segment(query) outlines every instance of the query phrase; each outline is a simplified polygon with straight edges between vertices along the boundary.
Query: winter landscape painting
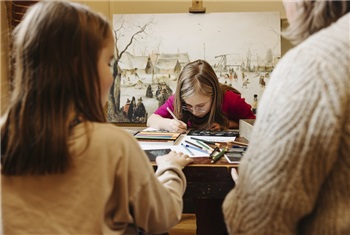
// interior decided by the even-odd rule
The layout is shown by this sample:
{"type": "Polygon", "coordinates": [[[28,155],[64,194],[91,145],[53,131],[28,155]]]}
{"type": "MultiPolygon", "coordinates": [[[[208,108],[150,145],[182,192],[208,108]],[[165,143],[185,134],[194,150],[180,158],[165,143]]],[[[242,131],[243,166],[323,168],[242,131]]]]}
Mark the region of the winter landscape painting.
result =
{"type": "Polygon", "coordinates": [[[237,12],[233,13],[217,13],[195,14],[186,13],[162,14],[113,14],[113,28],[115,40],[115,60],[112,67],[114,80],[109,96],[107,116],[109,122],[128,125],[144,125],[148,117],[171,95],[175,93],[178,74],[186,64],[197,59],[204,59],[212,65],[221,83],[232,86],[241,92],[243,98],[255,108],[269,81],[270,74],[281,56],[280,19],[279,12],[237,12]]]}

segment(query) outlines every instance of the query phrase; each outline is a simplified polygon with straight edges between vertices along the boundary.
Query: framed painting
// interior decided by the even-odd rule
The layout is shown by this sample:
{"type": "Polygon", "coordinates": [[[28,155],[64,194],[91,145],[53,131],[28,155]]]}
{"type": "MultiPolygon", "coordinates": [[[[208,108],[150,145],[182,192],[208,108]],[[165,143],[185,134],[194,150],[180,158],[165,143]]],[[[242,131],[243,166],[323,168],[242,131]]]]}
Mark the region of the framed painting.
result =
{"type": "Polygon", "coordinates": [[[148,117],[174,93],[176,89],[177,78],[182,69],[187,63],[199,59],[207,60],[214,68],[220,82],[233,87],[240,91],[242,96],[254,109],[268,82],[272,71],[281,56],[280,17],[280,12],[236,12],[232,13],[215,13],[197,14],[183,13],[161,14],[113,14],[113,28],[115,40],[115,60],[113,67],[114,82],[109,95],[107,116],[109,121],[123,126],[145,126],[148,117]]]}

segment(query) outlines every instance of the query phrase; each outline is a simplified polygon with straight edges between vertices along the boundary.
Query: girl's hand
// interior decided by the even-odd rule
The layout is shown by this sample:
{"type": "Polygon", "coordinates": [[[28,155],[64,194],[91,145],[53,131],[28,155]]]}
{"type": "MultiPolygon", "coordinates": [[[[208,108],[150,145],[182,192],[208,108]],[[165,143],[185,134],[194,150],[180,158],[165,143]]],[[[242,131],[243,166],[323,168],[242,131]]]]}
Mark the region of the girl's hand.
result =
{"type": "Polygon", "coordinates": [[[156,160],[157,165],[161,164],[162,162],[171,161],[176,162],[182,168],[193,162],[193,159],[191,158],[187,155],[181,152],[171,151],[169,154],[157,157],[156,160]]]}
{"type": "Polygon", "coordinates": [[[213,131],[220,131],[221,130],[221,126],[217,123],[215,122],[211,125],[210,130],[213,131]]]}
{"type": "Polygon", "coordinates": [[[169,127],[168,131],[172,132],[185,133],[187,130],[187,126],[184,122],[175,120],[176,119],[170,119],[169,123],[169,127]]]}

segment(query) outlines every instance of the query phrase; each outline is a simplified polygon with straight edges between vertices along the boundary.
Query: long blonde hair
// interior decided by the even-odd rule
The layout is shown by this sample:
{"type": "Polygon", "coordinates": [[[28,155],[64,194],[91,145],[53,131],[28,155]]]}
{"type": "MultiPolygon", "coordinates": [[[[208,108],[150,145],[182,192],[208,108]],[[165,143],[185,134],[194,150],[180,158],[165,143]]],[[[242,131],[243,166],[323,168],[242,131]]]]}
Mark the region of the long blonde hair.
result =
{"type": "Polygon", "coordinates": [[[106,18],[93,12],[86,7],[76,3],[52,1],[42,1],[32,6],[27,12],[21,22],[14,31],[15,81],[14,89],[7,113],[3,118],[4,122],[1,128],[1,137],[2,141],[1,152],[2,173],[10,175],[33,174],[48,174],[64,172],[70,166],[70,156],[68,142],[72,127],[72,112],[88,121],[101,122],[106,122],[104,110],[101,104],[100,84],[97,67],[99,54],[107,40],[112,35],[110,26],[106,18]]]}
{"type": "Polygon", "coordinates": [[[295,16],[292,24],[283,32],[283,36],[292,42],[293,44],[297,44],[301,42],[311,35],[330,25],[335,22],[344,15],[350,11],[350,2],[345,0],[337,1],[332,0],[312,1],[306,0],[308,1],[299,1],[294,4],[297,4],[296,9],[295,16]]]}
{"type": "Polygon", "coordinates": [[[219,82],[215,72],[209,63],[203,60],[197,60],[187,64],[180,73],[175,94],[174,107],[174,114],[185,122],[190,122],[193,128],[203,130],[209,128],[213,122],[219,123],[223,129],[227,129],[229,125],[229,121],[222,111],[223,95],[223,88],[219,82]],[[195,94],[199,94],[205,96],[212,97],[212,104],[210,112],[204,117],[198,118],[191,113],[182,109],[185,99],[195,94]]]}

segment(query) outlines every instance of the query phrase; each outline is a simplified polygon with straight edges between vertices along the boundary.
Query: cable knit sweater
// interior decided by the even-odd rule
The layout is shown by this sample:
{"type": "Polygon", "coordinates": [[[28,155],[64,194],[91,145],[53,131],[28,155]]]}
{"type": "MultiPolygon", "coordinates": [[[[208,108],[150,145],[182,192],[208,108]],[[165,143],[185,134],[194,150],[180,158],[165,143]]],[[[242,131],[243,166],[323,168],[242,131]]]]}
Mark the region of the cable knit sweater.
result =
{"type": "Polygon", "coordinates": [[[91,123],[91,139],[86,149],[86,138],[84,124],[77,125],[74,129],[74,135],[70,140],[72,155],[72,165],[66,173],[60,174],[36,176],[2,176],[2,208],[3,230],[4,234],[47,234],[66,235],[113,234],[117,235],[126,234],[136,234],[136,226],[152,233],[160,233],[165,232],[180,221],[183,203],[182,196],[186,188],[186,179],[179,165],[171,161],[162,162],[155,173],[145,153],[140,147],[135,138],[123,130],[111,124],[99,123],[91,123]]]}
{"type": "Polygon", "coordinates": [[[248,150],[239,168],[239,181],[235,188],[224,198],[223,211],[230,234],[268,235],[293,234],[321,235],[350,234],[350,36],[349,32],[350,14],[347,14],[330,26],[311,36],[284,56],[274,71],[271,79],[259,105],[257,118],[248,150]]]}

